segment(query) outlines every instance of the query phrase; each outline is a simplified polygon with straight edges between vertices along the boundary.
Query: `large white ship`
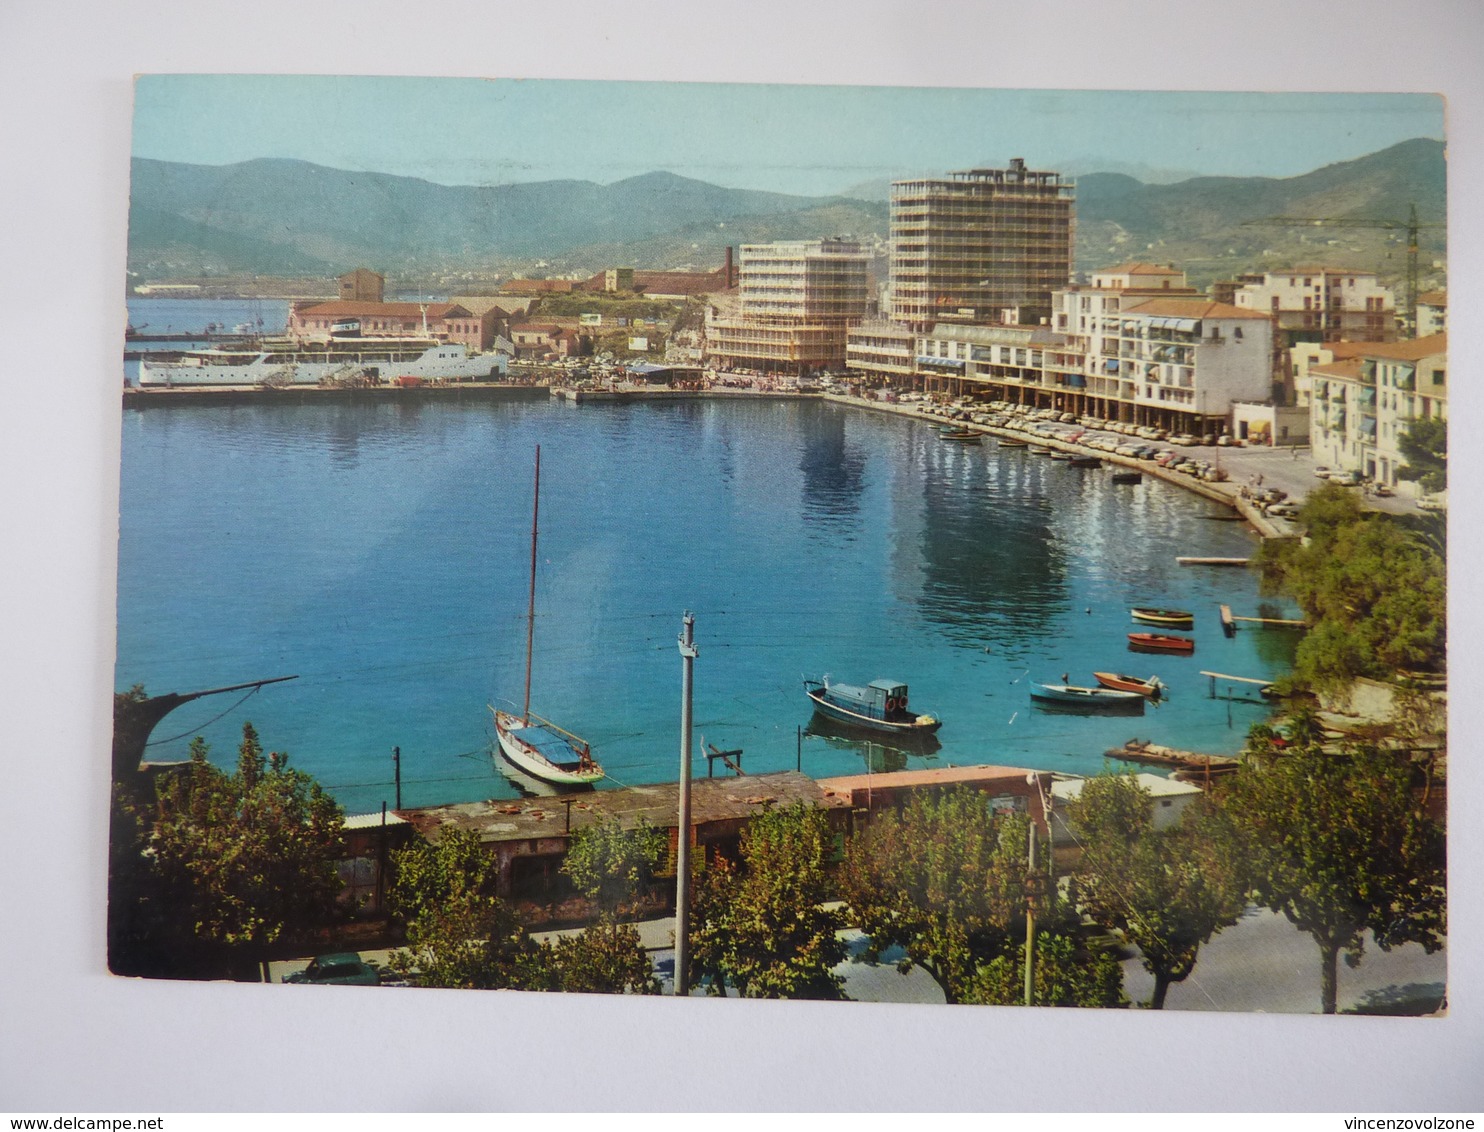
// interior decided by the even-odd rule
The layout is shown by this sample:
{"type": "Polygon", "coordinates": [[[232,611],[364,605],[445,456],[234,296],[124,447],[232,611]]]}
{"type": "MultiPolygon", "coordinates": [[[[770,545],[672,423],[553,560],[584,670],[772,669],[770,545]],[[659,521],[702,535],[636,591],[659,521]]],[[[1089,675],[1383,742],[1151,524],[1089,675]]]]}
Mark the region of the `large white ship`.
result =
{"type": "Polygon", "coordinates": [[[507,373],[508,355],[502,352],[471,353],[465,345],[428,339],[386,338],[344,338],[320,345],[266,342],[255,347],[215,348],[187,351],[178,361],[140,361],[139,380],[140,387],[247,387],[358,386],[395,384],[404,379],[420,382],[437,381],[501,380],[507,373]]]}

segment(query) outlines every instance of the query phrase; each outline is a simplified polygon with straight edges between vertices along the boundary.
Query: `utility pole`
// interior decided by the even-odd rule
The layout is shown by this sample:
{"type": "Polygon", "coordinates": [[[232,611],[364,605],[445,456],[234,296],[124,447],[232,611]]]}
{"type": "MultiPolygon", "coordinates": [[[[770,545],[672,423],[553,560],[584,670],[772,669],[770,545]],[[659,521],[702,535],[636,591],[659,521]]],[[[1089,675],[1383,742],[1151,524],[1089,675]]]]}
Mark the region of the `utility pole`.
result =
{"type": "Polygon", "coordinates": [[[395,786],[395,809],[399,811],[402,809],[401,782],[400,751],[400,746],[394,746],[393,751],[393,755],[395,786]]]}
{"type": "Polygon", "coordinates": [[[1033,815],[1029,820],[1028,851],[1027,919],[1025,951],[1024,990],[1025,1006],[1034,1006],[1033,985],[1035,929],[1035,894],[1037,881],[1036,870],[1036,825],[1033,815]]]}
{"type": "Polygon", "coordinates": [[[679,805],[677,839],[676,935],[674,993],[678,996],[687,996],[689,988],[689,944],[688,940],[690,879],[689,846],[691,820],[690,816],[693,662],[698,653],[693,641],[694,615],[687,610],[683,615],[683,629],[678,645],[682,661],[682,699],[680,753],[679,805]]]}

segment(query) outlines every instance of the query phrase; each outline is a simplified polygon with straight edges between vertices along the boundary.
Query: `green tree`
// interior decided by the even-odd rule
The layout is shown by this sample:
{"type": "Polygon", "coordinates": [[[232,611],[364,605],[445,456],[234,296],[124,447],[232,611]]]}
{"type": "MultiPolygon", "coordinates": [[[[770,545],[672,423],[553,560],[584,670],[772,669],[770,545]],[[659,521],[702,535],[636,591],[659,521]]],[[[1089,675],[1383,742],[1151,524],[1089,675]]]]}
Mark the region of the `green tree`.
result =
{"type": "Polygon", "coordinates": [[[535,948],[509,906],[497,898],[459,885],[438,905],[429,905],[407,924],[407,948],[391,953],[388,967],[404,976],[415,973],[420,986],[458,989],[499,989],[523,987],[527,977],[527,965],[534,961],[535,948]]]}
{"type": "Polygon", "coordinates": [[[1413,420],[1397,437],[1398,447],[1406,463],[1396,471],[1401,479],[1417,482],[1424,493],[1433,493],[1445,490],[1447,485],[1447,423],[1441,418],[1430,417],[1413,420]]]}
{"type": "MultiPolygon", "coordinates": [[[[407,923],[408,947],[393,954],[389,965],[404,976],[416,972],[420,985],[464,989],[513,989],[602,993],[657,993],[659,986],[634,927],[615,922],[611,909],[585,930],[547,944],[532,941],[510,907],[496,896],[497,873],[494,861],[472,832],[454,829],[443,834],[435,845],[421,841],[394,854],[395,879],[390,890],[390,905],[407,923]]],[[[625,832],[615,826],[590,828],[592,832],[573,841],[576,854],[563,867],[583,878],[579,885],[592,900],[605,891],[616,905],[633,899],[639,884],[648,879],[642,862],[654,863],[656,834],[651,828],[625,832]],[[616,884],[598,870],[604,861],[625,879],[616,884]]],[[[657,835],[660,854],[664,847],[663,833],[657,835]]]]}
{"type": "Polygon", "coordinates": [[[636,905],[664,860],[668,847],[667,835],[643,820],[637,828],[626,829],[615,819],[579,828],[574,834],[562,867],[579,891],[609,916],[619,916],[636,905]]]}
{"type": "MultiPolygon", "coordinates": [[[[1108,951],[1092,947],[1064,932],[1038,932],[1035,941],[1035,962],[1032,974],[1032,1006],[1107,1008],[1127,1005],[1122,989],[1122,969],[1115,956],[1108,951]]],[[[1024,943],[1019,943],[1011,950],[995,957],[977,970],[962,1001],[982,1005],[1024,1005],[1024,943]]]]}
{"type": "Polygon", "coordinates": [[[1344,757],[1326,755],[1314,747],[1298,747],[1277,758],[1250,758],[1222,803],[1240,835],[1256,899],[1311,935],[1320,949],[1322,1011],[1336,1011],[1338,957],[1343,951],[1350,966],[1360,963],[1367,930],[1382,949],[1417,941],[1430,953],[1440,948],[1445,916],[1444,838],[1441,829],[1422,815],[1412,793],[1410,766],[1392,755],[1370,748],[1357,748],[1344,757]]]}
{"type": "Polygon", "coordinates": [[[1131,775],[1117,774],[1087,779],[1079,798],[1069,807],[1068,819],[1083,850],[1076,877],[1081,905],[1096,922],[1116,930],[1140,950],[1142,964],[1156,980],[1149,1008],[1163,1008],[1170,985],[1187,979],[1196,965],[1199,948],[1223,927],[1233,924],[1246,905],[1246,889],[1232,841],[1220,816],[1189,813],[1180,827],[1160,833],[1154,829],[1152,797],[1131,775]]]}
{"type": "Polygon", "coordinates": [[[1020,815],[993,818],[984,794],[960,788],[934,797],[915,795],[901,812],[877,814],[867,830],[853,839],[839,879],[854,922],[869,936],[872,956],[899,945],[906,953],[899,967],[922,966],[938,983],[949,1003],[961,1002],[969,994],[979,967],[1013,948],[1017,929],[1023,935],[1028,886],[1026,855],[1028,819],[1020,815]]]}
{"type": "Polygon", "coordinates": [[[406,923],[408,948],[393,953],[388,965],[403,976],[416,972],[420,985],[461,989],[498,989],[521,986],[521,965],[529,961],[535,949],[511,909],[496,896],[497,873],[494,861],[473,832],[454,828],[443,832],[435,844],[420,840],[392,854],[392,882],[387,896],[390,909],[406,923]]]}
{"type": "Polygon", "coordinates": [[[632,926],[606,918],[580,932],[539,945],[535,953],[522,964],[520,980],[523,988],[580,993],[637,994],[658,994],[661,988],[649,957],[643,948],[637,930],[632,926]]]}
{"type": "Polygon", "coordinates": [[[1321,689],[1343,688],[1357,677],[1389,678],[1398,670],[1442,671],[1446,653],[1446,579],[1443,559],[1429,539],[1387,515],[1362,512],[1354,496],[1331,484],[1310,495],[1299,515],[1309,534],[1303,543],[1268,541],[1259,557],[1265,583],[1286,590],[1299,603],[1312,627],[1297,650],[1294,670],[1300,684],[1321,689]]]}
{"type": "Polygon", "coordinates": [[[110,962],[118,973],[183,974],[253,965],[266,947],[298,932],[333,921],[337,912],[335,900],[342,887],[335,867],[342,850],[343,812],[309,775],[289,768],[287,755],[275,752],[265,758],[256,732],[249,722],[244,726],[236,773],[229,775],[208,762],[209,748],[202,738],[193,739],[189,764],[160,778],[151,812],[121,800],[115,814],[121,836],[115,858],[116,899],[137,906],[117,911],[131,926],[110,962]]]}
{"type": "Polygon", "coordinates": [[[822,907],[830,897],[826,861],[832,838],[825,813],[800,804],[784,809],[754,815],[742,835],[740,868],[720,860],[703,872],[696,900],[692,941],[696,973],[710,977],[712,991],[720,995],[728,982],[744,997],[833,999],[841,997],[842,980],[832,971],[848,954],[837,933],[843,925],[839,913],[822,907]]]}

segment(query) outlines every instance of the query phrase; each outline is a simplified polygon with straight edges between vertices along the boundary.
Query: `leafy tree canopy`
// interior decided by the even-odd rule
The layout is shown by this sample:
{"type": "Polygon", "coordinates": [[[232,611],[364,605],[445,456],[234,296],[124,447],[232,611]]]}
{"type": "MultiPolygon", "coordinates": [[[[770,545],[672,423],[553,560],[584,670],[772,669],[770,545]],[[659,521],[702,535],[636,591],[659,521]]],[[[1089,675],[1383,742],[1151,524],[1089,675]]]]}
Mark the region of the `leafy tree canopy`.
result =
{"type": "Polygon", "coordinates": [[[1360,962],[1367,930],[1382,949],[1414,941],[1430,952],[1441,948],[1445,911],[1443,831],[1421,814],[1413,796],[1410,766],[1392,754],[1363,747],[1342,756],[1326,755],[1313,746],[1295,748],[1276,758],[1250,759],[1223,804],[1239,834],[1256,898],[1313,937],[1321,952],[1321,1000],[1324,1013],[1335,1012],[1337,992],[1336,958],[1342,950],[1351,966],[1360,962]]]}
{"type": "Polygon", "coordinates": [[[729,982],[743,997],[832,999],[841,997],[842,980],[831,970],[846,958],[847,950],[836,934],[843,925],[840,914],[822,907],[832,896],[825,865],[832,839],[825,813],[800,804],[784,809],[769,810],[753,817],[742,834],[742,864],[740,868],[721,859],[703,873],[696,901],[693,951],[697,972],[711,977],[711,989],[719,994],[729,982]]]}
{"type": "Polygon", "coordinates": [[[265,755],[252,723],[245,723],[236,772],[230,775],[208,762],[209,746],[199,737],[192,741],[189,765],[159,778],[153,810],[129,805],[120,795],[116,810],[112,916],[130,925],[122,934],[111,931],[114,969],[131,973],[169,974],[227,960],[228,953],[258,950],[298,931],[322,925],[335,916],[335,899],[342,886],[335,867],[342,850],[343,811],[309,775],[289,768],[286,754],[265,755]],[[176,969],[141,971],[140,964],[176,969]]]}
{"type": "Polygon", "coordinates": [[[1389,678],[1398,670],[1440,671],[1446,656],[1446,579],[1444,562],[1435,545],[1389,516],[1362,512],[1353,496],[1331,484],[1312,494],[1299,515],[1309,532],[1304,544],[1268,542],[1260,559],[1266,583],[1283,588],[1299,602],[1312,627],[1296,651],[1295,672],[1300,682],[1316,688],[1340,688],[1357,677],[1389,678]]]}
{"type": "Polygon", "coordinates": [[[1199,947],[1223,927],[1233,923],[1246,905],[1245,883],[1227,826],[1216,815],[1188,812],[1179,828],[1158,833],[1154,828],[1151,796],[1131,775],[1117,774],[1089,779],[1067,814],[1083,850],[1076,877],[1082,906],[1098,922],[1116,930],[1140,950],[1142,963],[1156,981],[1151,1008],[1162,1008],[1170,985],[1188,978],[1196,964],[1199,947]]]}
{"type": "Polygon", "coordinates": [[[1410,422],[1406,430],[1398,434],[1398,447],[1406,462],[1397,472],[1399,478],[1417,482],[1424,492],[1433,493],[1445,490],[1447,485],[1447,423],[1441,418],[1430,417],[1416,419],[1410,422]]]}
{"type": "MultiPolygon", "coordinates": [[[[1059,932],[1038,932],[1036,936],[1032,980],[1032,1006],[1108,1008],[1128,1005],[1122,989],[1122,969],[1116,957],[1108,951],[1090,947],[1070,935],[1059,932]]],[[[963,998],[962,1002],[986,1005],[1024,1005],[1024,946],[1023,942],[978,968],[963,998]]]]}
{"type": "Polygon", "coordinates": [[[1020,815],[992,817],[984,794],[960,788],[934,797],[915,795],[901,812],[876,814],[867,830],[853,839],[840,876],[843,893],[857,925],[870,936],[874,955],[896,944],[905,949],[902,970],[919,964],[935,978],[950,1003],[962,1001],[972,985],[978,967],[1014,945],[1014,932],[1023,930],[1027,896],[1027,818],[1020,815]]]}
{"type": "Polygon", "coordinates": [[[574,834],[562,868],[580,892],[608,914],[619,914],[638,901],[664,861],[669,846],[666,833],[642,821],[637,828],[625,829],[614,819],[578,829],[574,834]]]}

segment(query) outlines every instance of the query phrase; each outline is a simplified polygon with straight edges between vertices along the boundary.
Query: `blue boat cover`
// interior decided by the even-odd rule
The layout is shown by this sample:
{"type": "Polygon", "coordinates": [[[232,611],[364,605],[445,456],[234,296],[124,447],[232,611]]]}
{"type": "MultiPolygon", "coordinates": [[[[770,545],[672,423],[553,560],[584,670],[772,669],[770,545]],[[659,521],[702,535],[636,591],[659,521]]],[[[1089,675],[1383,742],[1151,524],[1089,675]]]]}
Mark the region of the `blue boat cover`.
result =
{"type": "Polygon", "coordinates": [[[520,728],[512,728],[508,734],[533,748],[551,764],[562,769],[577,770],[581,764],[581,754],[567,737],[552,729],[539,723],[520,728]]]}

